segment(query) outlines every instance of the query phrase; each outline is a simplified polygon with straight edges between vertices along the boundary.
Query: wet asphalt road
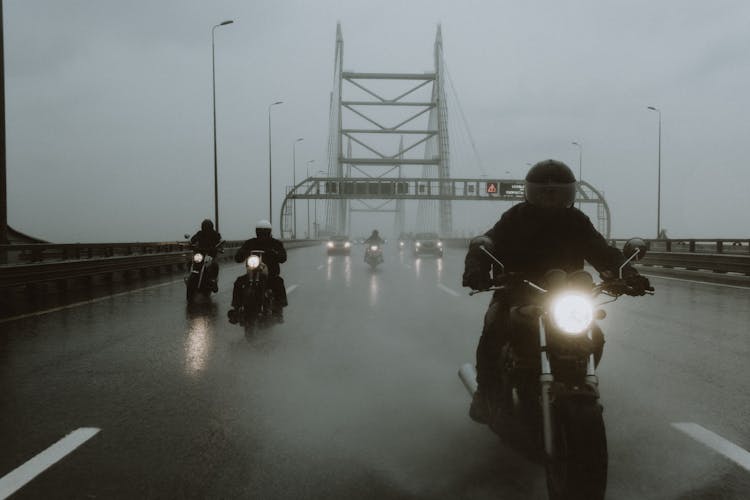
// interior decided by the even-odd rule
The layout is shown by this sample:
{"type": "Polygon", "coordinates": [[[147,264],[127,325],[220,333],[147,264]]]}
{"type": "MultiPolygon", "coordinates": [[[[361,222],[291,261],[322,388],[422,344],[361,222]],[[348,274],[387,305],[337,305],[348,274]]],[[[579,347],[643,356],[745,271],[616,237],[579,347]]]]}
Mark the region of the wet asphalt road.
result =
{"type": "MultiPolygon", "coordinates": [[[[285,323],[262,329],[245,338],[242,329],[226,321],[233,277],[243,271],[240,265],[223,264],[219,294],[201,307],[187,309],[182,282],[166,284],[59,311],[0,324],[0,478],[79,427],[96,427],[102,431],[21,488],[12,498],[211,498],[544,499],[546,492],[543,469],[467,417],[469,398],[455,374],[462,363],[472,361],[489,295],[468,297],[460,285],[464,251],[448,250],[443,260],[411,257],[388,247],[385,265],[373,274],[363,262],[359,247],[352,257],[326,257],[323,247],[294,249],[282,270],[291,295],[285,323]]],[[[607,307],[610,316],[601,323],[608,338],[599,372],[609,445],[609,499],[750,499],[750,471],[675,428],[672,423],[695,423],[750,451],[750,407],[746,370],[750,354],[750,290],[655,278],[656,297],[623,298],[607,307]]]]}

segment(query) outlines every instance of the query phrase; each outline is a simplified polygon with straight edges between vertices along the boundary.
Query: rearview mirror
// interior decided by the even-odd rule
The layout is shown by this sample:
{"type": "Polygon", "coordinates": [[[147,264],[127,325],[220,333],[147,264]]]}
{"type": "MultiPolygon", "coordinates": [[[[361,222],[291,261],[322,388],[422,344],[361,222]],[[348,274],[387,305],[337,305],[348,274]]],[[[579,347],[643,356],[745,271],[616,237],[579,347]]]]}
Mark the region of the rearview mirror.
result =
{"type": "Polygon", "coordinates": [[[187,239],[191,238],[190,237],[190,235],[188,234],[184,234],[184,238],[187,239]]]}
{"type": "Polygon", "coordinates": [[[645,255],[647,250],[647,246],[644,240],[640,238],[630,238],[625,244],[623,248],[623,253],[626,258],[630,259],[631,257],[638,261],[642,259],[645,255]]]}

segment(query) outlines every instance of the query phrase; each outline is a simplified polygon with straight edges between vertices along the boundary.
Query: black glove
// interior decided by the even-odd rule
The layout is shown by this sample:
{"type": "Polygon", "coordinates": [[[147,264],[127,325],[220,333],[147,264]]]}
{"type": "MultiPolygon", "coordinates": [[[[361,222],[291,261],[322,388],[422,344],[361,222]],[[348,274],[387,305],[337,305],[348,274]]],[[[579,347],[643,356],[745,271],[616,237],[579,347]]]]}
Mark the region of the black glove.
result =
{"type": "Polygon", "coordinates": [[[635,296],[640,296],[645,295],[646,291],[653,291],[653,287],[651,285],[649,281],[646,277],[639,274],[633,274],[625,278],[627,284],[630,288],[629,294],[635,296]]]}
{"type": "Polygon", "coordinates": [[[464,274],[462,282],[462,286],[469,287],[474,290],[485,290],[491,287],[491,281],[488,272],[476,272],[468,272],[464,274]]]}

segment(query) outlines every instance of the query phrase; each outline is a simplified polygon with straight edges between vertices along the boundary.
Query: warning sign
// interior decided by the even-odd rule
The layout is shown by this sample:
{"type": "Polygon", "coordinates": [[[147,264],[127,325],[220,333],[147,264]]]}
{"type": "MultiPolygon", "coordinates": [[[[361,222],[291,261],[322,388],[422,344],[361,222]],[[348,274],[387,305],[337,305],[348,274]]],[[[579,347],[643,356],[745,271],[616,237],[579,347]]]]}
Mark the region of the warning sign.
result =
{"type": "Polygon", "coordinates": [[[498,192],[498,183],[496,182],[487,182],[486,185],[486,192],[489,194],[497,194],[498,192]]]}

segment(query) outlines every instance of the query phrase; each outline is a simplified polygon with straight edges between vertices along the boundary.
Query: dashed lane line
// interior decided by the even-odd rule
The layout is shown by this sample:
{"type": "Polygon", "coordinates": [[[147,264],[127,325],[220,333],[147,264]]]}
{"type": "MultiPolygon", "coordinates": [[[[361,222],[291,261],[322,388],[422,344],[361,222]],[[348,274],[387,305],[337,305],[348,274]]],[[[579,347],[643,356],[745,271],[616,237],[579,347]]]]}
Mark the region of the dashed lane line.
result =
{"type": "Polygon", "coordinates": [[[294,284],[287,287],[286,290],[287,294],[290,294],[296,290],[299,286],[298,284],[294,284]]]}
{"type": "Polygon", "coordinates": [[[185,281],[181,279],[159,284],[113,294],[93,299],[73,303],[66,305],[26,314],[0,319],[0,324],[14,321],[26,318],[39,316],[51,313],[81,306],[109,300],[115,297],[122,296],[157,288],[171,285],[185,281]]]}
{"type": "Polygon", "coordinates": [[[742,448],[727,440],[715,433],[695,423],[672,423],[671,425],[701,443],[731,460],[748,471],[750,471],[750,453],[742,448]]]}
{"type": "Polygon", "coordinates": [[[69,454],[98,433],[101,429],[95,428],[79,428],[11,472],[0,479],[0,500],[6,499],[37,476],[69,454]]]}
{"type": "Polygon", "coordinates": [[[317,270],[322,270],[324,268],[324,264],[320,264],[317,268],[317,270]]]}
{"type": "Polygon", "coordinates": [[[437,286],[442,290],[451,295],[452,295],[459,298],[460,294],[452,289],[446,286],[441,283],[440,282],[437,286]]]}

